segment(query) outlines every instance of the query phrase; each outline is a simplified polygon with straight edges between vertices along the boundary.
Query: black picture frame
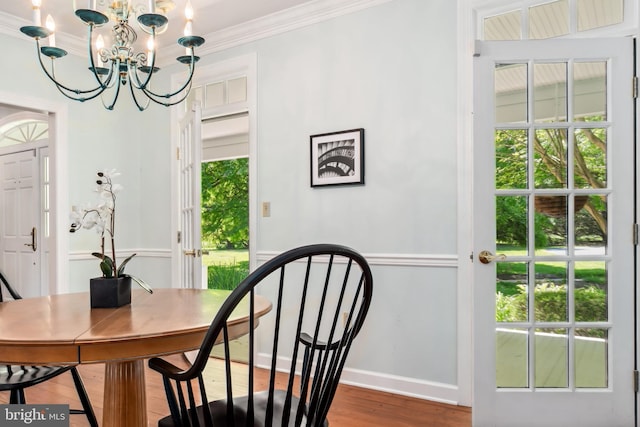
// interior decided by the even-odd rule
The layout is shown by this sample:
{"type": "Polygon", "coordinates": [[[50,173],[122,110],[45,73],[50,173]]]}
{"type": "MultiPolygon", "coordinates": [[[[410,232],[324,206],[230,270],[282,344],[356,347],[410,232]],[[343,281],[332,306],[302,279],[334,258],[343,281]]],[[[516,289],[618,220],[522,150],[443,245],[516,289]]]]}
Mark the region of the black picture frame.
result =
{"type": "Polygon", "coordinates": [[[336,185],[364,185],[364,128],[348,130],[312,135],[310,137],[310,183],[311,187],[316,187],[336,185]]]}

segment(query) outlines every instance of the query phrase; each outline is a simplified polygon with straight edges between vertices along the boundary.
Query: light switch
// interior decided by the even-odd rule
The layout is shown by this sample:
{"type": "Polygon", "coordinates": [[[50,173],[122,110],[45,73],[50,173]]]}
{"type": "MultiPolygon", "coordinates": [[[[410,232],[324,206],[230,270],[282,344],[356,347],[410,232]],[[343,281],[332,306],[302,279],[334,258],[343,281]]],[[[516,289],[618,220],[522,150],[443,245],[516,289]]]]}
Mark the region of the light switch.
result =
{"type": "Polygon", "coordinates": [[[262,205],[262,216],[265,217],[270,217],[270,202],[263,202],[262,205]]]}

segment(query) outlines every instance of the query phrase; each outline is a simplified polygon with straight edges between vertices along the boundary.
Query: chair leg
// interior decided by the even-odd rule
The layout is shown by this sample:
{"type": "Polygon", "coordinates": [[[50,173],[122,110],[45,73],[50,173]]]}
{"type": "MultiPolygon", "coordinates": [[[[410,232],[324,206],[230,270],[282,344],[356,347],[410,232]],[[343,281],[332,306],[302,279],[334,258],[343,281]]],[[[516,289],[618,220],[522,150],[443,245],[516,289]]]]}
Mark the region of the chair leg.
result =
{"type": "Polygon", "coordinates": [[[98,427],[98,423],[94,412],[83,383],[79,374],[75,366],[70,370],[72,375],[75,386],[82,405],[85,416],[86,416],[91,427],[98,427]]]}
{"type": "Polygon", "coordinates": [[[25,404],[26,402],[24,390],[23,388],[16,388],[18,389],[14,389],[10,390],[10,404],[25,404]]]}

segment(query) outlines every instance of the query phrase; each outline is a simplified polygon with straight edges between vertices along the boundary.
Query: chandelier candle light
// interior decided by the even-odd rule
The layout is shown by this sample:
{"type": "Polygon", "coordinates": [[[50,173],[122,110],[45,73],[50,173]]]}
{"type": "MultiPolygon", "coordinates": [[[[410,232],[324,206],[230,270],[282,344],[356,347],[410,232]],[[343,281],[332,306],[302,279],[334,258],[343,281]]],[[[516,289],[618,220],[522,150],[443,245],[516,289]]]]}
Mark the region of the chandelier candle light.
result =
{"type": "Polygon", "coordinates": [[[63,95],[73,100],[83,102],[100,96],[105,108],[112,111],[116,103],[121,87],[128,85],[134,102],[140,111],[146,110],[151,101],[164,106],[171,106],[182,102],[189,95],[196,62],[200,59],[195,54],[195,48],[201,46],[205,40],[201,37],[192,35],[193,8],[188,0],[185,9],[186,24],[184,30],[184,36],[178,39],[178,44],[184,47],[186,52],[184,56],[178,56],[177,61],[189,67],[188,79],[179,89],[172,93],[160,94],[153,92],[150,87],[151,78],[159,69],[156,65],[156,36],[166,30],[169,21],[164,14],[156,13],[156,7],[166,13],[166,6],[172,7],[174,2],[166,0],[149,0],[147,5],[134,5],[130,0],[88,0],[87,8],[77,8],[74,0],[75,15],[88,26],[88,35],[89,69],[97,83],[95,87],[88,89],[73,89],[61,83],[55,76],[55,61],[67,55],[66,50],[56,47],[55,34],[55,22],[49,14],[43,28],[41,13],[42,0],[32,0],[33,12],[33,25],[21,27],[21,32],[35,40],[38,58],[43,71],[63,95]],[[136,53],[133,46],[137,39],[137,34],[127,21],[135,15],[141,30],[149,35],[145,51],[136,53]],[[94,45],[94,29],[106,24],[111,18],[115,23],[112,29],[113,44],[110,50],[105,47],[102,35],[97,36],[94,45]],[[113,89],[112,99],[106,103],[103,94],[108,89],[113,89]],[[105,14],[97,10],[96,2],[102,4],[107,3],[105,14]],[[43,62],[43,55],[52,61],[48,69],[43,62]],[[41,39],[48,39],[48,46],[41,46],[41,39]],[[146,102],[141,102],[139,98],[141,93],[146,97],[146,102]]]}

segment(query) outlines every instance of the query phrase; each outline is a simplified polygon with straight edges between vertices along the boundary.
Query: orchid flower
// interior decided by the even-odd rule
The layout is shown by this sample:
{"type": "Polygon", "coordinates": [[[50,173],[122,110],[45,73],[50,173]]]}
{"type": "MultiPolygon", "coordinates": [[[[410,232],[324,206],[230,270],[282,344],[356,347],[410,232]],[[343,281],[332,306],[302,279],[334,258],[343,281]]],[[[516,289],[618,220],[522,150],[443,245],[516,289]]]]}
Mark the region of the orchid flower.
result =
{"type": "Polygon", "coordinates": [[[121,277],[129,277],[150,293],[152,293],[151,288],[142,280],[124,273],[125,266],[136,254],[131,255],[125,259],[118,265],[115,250],[115,228],[116,196],[123,188],[120,184],[113,184],[113,179],[121,174],[114,169],[97,172],[96,188],[100,201],[94,205],[88,204],[83,207],[73,206],[70,215],[71,224],[70,232],[75,232],[81,229],[95,229],[100,237],[101,245],[101,252],[92,252],[92,255],[100,259],[100,268],[104,278],[121,277]],[[108,238],[111,249],[111,256],[105,255],[105,242],[108,238]]]}

